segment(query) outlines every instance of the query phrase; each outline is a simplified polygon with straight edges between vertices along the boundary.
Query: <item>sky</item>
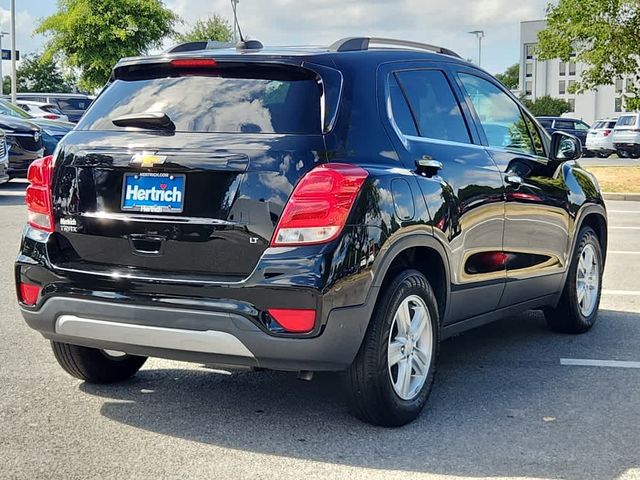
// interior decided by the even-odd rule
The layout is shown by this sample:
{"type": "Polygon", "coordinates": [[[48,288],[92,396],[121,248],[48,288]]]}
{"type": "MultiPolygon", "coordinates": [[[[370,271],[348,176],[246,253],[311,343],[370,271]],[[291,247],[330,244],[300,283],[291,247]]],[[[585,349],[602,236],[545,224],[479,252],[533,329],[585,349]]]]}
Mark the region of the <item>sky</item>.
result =
{"type": "MultiPolygon", "coordinates": [[[[260,39],[265,45],[327,45],[342,37],[353,36],[377,36],[419,41],[443,46],[455,51],[463,57],[477,61],[477,39],[467,32],[474,30],[484,30],[486,35],[482,45],[482,67],[492,73],[498,73],[519,60],[519,25],[521,21],[543,19],[548,0],[298,0],[240,0],[237,8],[244,36],[260,39]]],[[[54,12],[58,3],[54,0],[16,0],[16,44],[22,54],[36,52],[42,49],[46,38],[31,35],[38,20],[54,12]]],[[[185,20],[185,24],[177,28],[182,31],[191,23],[212,13],[217,13],[230,19],[232,15],[229,0],[164,0],[165,4],[185,20]]],[[[0,29],[5,32],[10,32],[9,0],[0,0],[0,29]]],[[[3,48],[10,48],[10,36],[3,37],[3,48]]],[[[3,74],[9,73],[10,62],[4,61],[3,74]]]]}

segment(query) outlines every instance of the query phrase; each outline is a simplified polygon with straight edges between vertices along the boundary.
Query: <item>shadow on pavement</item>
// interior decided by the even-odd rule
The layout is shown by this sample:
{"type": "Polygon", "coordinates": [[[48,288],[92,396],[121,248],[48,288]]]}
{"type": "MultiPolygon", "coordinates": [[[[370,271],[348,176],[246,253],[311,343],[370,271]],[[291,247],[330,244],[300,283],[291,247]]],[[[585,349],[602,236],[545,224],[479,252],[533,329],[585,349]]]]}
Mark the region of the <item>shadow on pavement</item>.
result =
{"type": "Polygon", "coordinates": [[[13,180],[7,183],[0,184],[0,206],[5,205],[24,205],[24,193],[28,183],[24,180],[13,180]]]}
{"type": "Polygon", "coordinates": [[[226,376],[207,370],[142,370],[136,378],[118,386],[80,385],[81,391],[105,398],[101,413],[109,419],[138,428],[193,441],[247,451],[360,467],[476,477],[492,476],[557,478],[583,480],[588,478],[613,479],[632,468],[640,468],[640,384],[636,370],[560,367],[558,358],[609,358],[623,347],[637,353],[636,333],[627,330],[640,327],[640,314],[602,311],[600,321],[589,334],[575,337],[548,333],[541,312],[532,312],[471,331],[443,343],[435,387],[426,411],[416,422],[400,429],[375,428],[359,422],[347,413],[340,394],[338,374],[320,374],[310,383],[299,382],[292,373],[246,372],[226,376]]]}

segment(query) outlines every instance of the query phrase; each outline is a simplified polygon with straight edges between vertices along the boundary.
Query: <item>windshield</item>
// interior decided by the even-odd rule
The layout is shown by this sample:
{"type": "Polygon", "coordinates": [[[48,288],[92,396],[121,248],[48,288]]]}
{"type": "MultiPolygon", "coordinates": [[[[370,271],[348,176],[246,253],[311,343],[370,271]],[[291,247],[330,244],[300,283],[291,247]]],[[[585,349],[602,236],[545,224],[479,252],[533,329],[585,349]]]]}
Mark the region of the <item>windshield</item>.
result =
{"type": "Polygon", "coordinates": [[[176,126],[177,132],[276,133],[320,134],[322,129],[321,114],[321,88],[316,78],[308,72],[295,69],[260,68],[252,67],[223,69],[199,73],[169,71],[166,75],[154,70],[153,74],[115,80],[98,98],[77,127],[81,130],[120,130],[111,121],[124,115],[149,112],[161,112],[166,114],[176,126]]]}
{"type": "Polygon", "coordinates": [[[16,106],[5,100],[0,99],[0,114],[14,117],[24,119],[32,119],[33,117],[26,112],[20,108],[16,106]]]}

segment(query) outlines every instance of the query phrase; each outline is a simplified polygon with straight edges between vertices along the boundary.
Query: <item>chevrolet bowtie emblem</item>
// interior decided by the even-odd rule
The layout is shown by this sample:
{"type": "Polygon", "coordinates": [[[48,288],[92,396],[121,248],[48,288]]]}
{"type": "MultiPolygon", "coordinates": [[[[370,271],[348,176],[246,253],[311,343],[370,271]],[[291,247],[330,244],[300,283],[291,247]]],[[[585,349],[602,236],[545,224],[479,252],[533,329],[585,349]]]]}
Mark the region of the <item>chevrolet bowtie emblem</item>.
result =
{"type": "Polygon", "coordinates": [[[152,167],[156,165],[162,164],[166,161],[166,156],[157,155],[150,153],[144,152],[133,155],[131,159],[130,164],[137,165],[144,167],[152,167]]]}

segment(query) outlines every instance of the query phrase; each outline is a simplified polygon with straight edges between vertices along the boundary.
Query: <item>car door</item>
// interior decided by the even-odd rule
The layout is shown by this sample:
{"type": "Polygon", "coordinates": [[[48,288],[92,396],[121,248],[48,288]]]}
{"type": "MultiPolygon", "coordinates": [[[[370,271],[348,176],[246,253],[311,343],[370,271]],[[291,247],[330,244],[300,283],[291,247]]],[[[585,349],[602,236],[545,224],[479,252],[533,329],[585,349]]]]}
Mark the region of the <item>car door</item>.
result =
{"type": "Polygon", "coordinates": [[[568,193],[559,163],[547,159],[548,141],[541,133],[541,128],[498,83],[480,72],[470,71],[459,71],[456,76],[467,94],[476,118],[484,135],[488,151],[496,163],[505,181],[506,208],[504,242],[504,252],[506,257],[507,281],[503,297],[499,306],[503,307],[554,294],[561,289],[562,275],[568,262],[570,214],[569,210],[568,193]]]}
{"type": "Polygon", "coordinates": [[[500,263],[504,218],[504,188],[500,173],[494,161],[481,144],[475,126],[468,121],[469,109],[461,100],[460,92],[444,65],[419,63],[387,65],[380,73],[384,89],[382,101],[387,111],[385,118],[390,136],[404,165],[413,172],[429,211],[435,235],[445,247],[449,260],[451,276],[451,303],[445,323],[452,323],[491,311],[498,305],[504,288],[505,274],[504,265],[500,263]]]}

